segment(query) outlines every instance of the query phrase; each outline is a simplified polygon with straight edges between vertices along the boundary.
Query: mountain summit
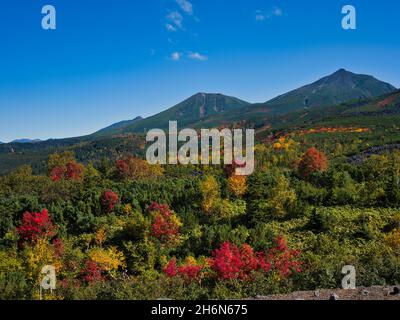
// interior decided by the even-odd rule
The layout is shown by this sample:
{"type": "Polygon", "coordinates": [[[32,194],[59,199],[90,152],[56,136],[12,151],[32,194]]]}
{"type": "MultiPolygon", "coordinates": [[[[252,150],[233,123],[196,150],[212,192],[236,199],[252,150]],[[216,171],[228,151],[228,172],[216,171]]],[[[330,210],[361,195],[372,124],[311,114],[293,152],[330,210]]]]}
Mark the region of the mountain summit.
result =
{"type": "MultiPolygon", "coordinates": [[[[213,93],[204,93],[200,92],[167,110],[151,117],[132,123],[127,126],[123,126],[122,131],[125,132],[132,132],[141,133],[154,128],[159,128],[163,129],[168,128],[169,121],[178,121],[179,126],[189,126],[197,123],[208,117],[223,114],[249,105],[251,104],[237,98],[213,93]]],[[[102,133],[108,134],[113,133],[113,130],[108,130],[102,133]]],[[[121,126],[117,129],[121,130],[121,126]]]]}
{"type": "Polygon", "coordinates": [[[291,111],[297,109],[312,107],[321,107],[337,105],[348,101],[360,99],[366,99],[375,97],[393,92],[396,88],[389,84],[378,80],[372,76],[352,73],[344,69],[339,69],[338,71],[315,82],[277,97],[263,104],[277,113],[282,113],[291,111]]]}

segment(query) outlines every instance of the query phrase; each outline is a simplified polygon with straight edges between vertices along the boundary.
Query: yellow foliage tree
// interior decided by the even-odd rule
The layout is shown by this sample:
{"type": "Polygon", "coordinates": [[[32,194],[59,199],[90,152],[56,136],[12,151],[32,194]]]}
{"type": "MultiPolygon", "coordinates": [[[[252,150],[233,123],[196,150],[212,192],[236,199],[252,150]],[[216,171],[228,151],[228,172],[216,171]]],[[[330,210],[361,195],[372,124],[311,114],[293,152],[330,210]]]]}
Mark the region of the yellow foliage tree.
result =
{"type": "Polygon", "coordinates": [[[217,205],[220,199],[220,189],[217,181],[214,176],[208,175],[204,180],[200,182],[200,190],[202,197],[202,207],[203,211],[207,214],[210,214],[215,206],[217,205]]]}
{"type": "Polygon", "coordinates": [[[105,271],[110,273],[111,275],[115,275],[115,272],[121,267],[122,269],[126,267],[124,254],[118,250],[117,247],[110,247],[107,249],[99,248],[95,248],[89,251],[88,255],[92,261],[96,262],[101,269],[105,271]]]}
{"type": "Polygon", "coordinates": [[[105,229],[106,228],[101,228],[96,232],[95,237],[95,239],[96,243],[100,246],[102,246],[105,241],[106,241],[107,237],[107,233],[105,229]]]}
{"type": "Polygon", "coordinates": [[[244,195],[246,193],[247,189],[247,177],[245,176],[231,176],[228,180],[228,184],[230,192],[234,194],[236,197],[240,197],[244,195]]]}
{"type": "Polygon", "coordinates": [[[60,259],[56,254],[54,246],[49,243],[47,239],[39,239],[35,244],[26,246],[22,254],[26,272],[28,279],[35,281],[39,281],[40,277],[42,276],[41,273],[42,268],[47,265],[51,265],[55,267],[57,273],[62,269],[62,263],[60,259]]]}

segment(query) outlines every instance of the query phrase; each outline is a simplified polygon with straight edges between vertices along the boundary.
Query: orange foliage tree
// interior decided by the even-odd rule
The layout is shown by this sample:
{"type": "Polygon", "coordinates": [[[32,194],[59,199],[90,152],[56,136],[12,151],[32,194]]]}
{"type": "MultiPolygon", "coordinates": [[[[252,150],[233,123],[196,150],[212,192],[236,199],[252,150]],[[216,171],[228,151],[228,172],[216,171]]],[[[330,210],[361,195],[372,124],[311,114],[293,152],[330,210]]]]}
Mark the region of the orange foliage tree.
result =
{"type": "Polygon", "coordinates": [[[318,151],[316,148],[312,147],[313,148],[308,149],[304,155],[302,157],[299,164],[299,172],[302,177],[306,178],[310,175],[315,172],[323,172],[327,170],[328,166],[328,160],[326,156],[323,152],[318,151]]]}
{"type": "Polygon", "coordinates": [[[146,179],[155,178],[163,175],[163,170],[161,166],[157,165],[150,165],[147,161],[131,156],[127,156],[116,161],[116,166],[117,172],[120,178],[125,179],[131,180],[140,179],[146,179]]]}

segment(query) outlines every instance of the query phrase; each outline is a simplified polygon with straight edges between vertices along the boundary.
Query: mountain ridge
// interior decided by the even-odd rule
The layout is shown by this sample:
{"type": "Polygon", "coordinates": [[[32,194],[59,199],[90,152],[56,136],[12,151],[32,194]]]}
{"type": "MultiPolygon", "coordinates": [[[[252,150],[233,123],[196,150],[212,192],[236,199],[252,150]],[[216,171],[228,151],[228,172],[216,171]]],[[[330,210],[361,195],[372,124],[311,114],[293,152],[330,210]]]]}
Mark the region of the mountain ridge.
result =
{"type": "Polygon", "coordinates": [[[242,107],[251,105],[252,104],[238,98],[217,93],[211,93],[199,92],[170,108],[157,114],[129,125],[118,131],[120,133],[143,133],[154,128],[167,128],[169,121],[178,121],[178,124],[188,126],[200,122],[208,117],[223,114],[242,107]]]}
{"type": "Polygon", "coordinates": [[[94,136],[109,134],[134,133],[144,133],[148,130],[155,128],[167,129],[168,121],[178,121],[178,125],[185,126],[199,127],[203,125],[213,125],[217,126],[229,122],[235,122],[250,118],[256,118],[261,115],[270,114],[282,114],[297,110],[319,107],[329,107],[339,105],[348,101],[369,99],[393,92],[397,89],[390,84],[379,80],[372,76],[363,74],[357,74],[342,68],[335,72],[316,81],[278,96],[263,103],[250,103],[238,98],[217,93],[211,93],[199,92],[174,106],[150,117],[133,122],[125,121],[114,124],[95,133],[94,136]],[[218,99],[222,100],[222,105],[217,104],[218,99]]]}
{"type": "Polygon", "coordinates": [[[38,139],[34,139],[24,138],[22,139],[16,139],[10,142],[11,143],[35,143],[42,142],[42,140],[38,139]]]}
{"type": "Polygon", "coordinates": [[[338,105],[347,101],[358,99],[367,99],[375,97],[395,91],[397,88],[386,82],[381,81],[370,75],[353,73],[342,68],[335,72],[312,83],[303,86],[299,88],[278,96],[262,104],[272,110],[276,113],[288,112],[297,109],[315,107],[320,107],[338,105]]]}
{"type": "Polygon", "coordinates": [[[145,119],[140,116],[137,116],[137,117],[131,120],[124,120],[113,124],[98,131],[93,134],[96,135],[101,135],[106,134],[110,132],[115,132],[121,130],[122,130],[126,127],[134,123],[145,119]]]}

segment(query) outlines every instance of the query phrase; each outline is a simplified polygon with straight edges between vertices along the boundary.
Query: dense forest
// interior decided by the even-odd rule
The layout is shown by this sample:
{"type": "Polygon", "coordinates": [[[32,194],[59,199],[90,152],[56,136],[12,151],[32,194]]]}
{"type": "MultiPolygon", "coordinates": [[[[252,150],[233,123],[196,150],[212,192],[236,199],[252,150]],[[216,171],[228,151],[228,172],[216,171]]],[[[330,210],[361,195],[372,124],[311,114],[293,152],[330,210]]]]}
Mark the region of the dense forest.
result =
{"type": "Polygon", "coordinates": [[[151,166],[137,155],[125,154],[113,159],[81,163],[70,150],[48,155],[45,171],[34,173],[30,166],[25,165],[0,178],[0,299],[40,299],[41,268],[46,265],[54,265],[57,277],[57,290],[42,293],[44,299],[239,299],[262,295],[320,288],[337,288],[341,282],[343,265],[354,265],[357,271],[357,286],[396,284],[400,281],[400,176],[399,129],[395,123],[375,121],[372,126],[358,127],[343,124],[271,132],[263,138],[264,130],[258,130],[259,142],[255,148],[257,170],[249,177],[234,175],[236,163],[230,166],[151,166]]]}

